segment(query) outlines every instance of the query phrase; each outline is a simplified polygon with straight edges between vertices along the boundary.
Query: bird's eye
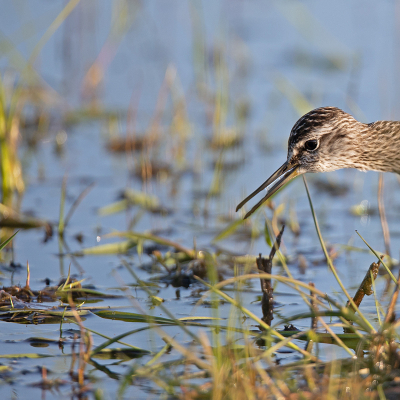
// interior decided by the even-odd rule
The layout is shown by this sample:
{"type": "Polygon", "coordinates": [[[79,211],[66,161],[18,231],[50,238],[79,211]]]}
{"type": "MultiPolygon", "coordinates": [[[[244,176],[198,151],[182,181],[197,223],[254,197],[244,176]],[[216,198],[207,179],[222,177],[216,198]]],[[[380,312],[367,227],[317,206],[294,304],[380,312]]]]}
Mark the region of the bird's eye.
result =
{"type": "Polygon", "coordinates": [[[306,150],[311,151],[313,151],[317,149],[318,145],[318,140],[314,139],[312,140],[310,140],[306,141],[304,145],[306,150]]]}

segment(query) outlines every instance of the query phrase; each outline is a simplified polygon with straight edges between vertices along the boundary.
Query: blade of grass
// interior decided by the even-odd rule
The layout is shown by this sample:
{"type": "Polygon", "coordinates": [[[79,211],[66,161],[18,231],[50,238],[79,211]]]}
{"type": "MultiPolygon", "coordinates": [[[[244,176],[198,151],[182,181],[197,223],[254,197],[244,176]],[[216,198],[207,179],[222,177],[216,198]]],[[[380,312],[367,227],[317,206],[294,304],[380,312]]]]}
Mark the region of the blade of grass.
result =
{"type": "MultiPolygon", "coordinates": [[[[215,285],[215,289],[219,289],[225,286],[233,284],[237,281],[242,280],[246,281],[247,280],[263,278],[268,279],[273,279],[288,284],[292,284],[294,289],[294,285],[305,288],[309,292],[311,291],[328,302],[333,305],[342,312],[342,316],[347,319],[353,321],[359,325],[362,329],[369,333],[375,332],[375,329],[368,324],[360,317],[355,314],[353,310],[349,309],[345,306],[340,305],[337,301],[319,290],[318,289],[300,281],[296,281],[293,279],[283,276],[264,273],[258,275],[250,274],[243,275],[227,279],[215,285]]],[[[204,297],[208,294],[206,293],[203,297],[204,297]]]]}
{"type": "Polygon", "coordinates": [[[133,248],[137,245],[137,241],[132,240],[120,241],[122,242],[103,244],[99,245],[85,248],[75,252],[70,254],[77,257],[88,255],[99,255],[122,254],[126,254],[129,250],[133,248]]]}
{"type": "Polygon", "coordinates": [[[48,28],[44,34],[37,43],[34,48],[29,59],[29,63],[32,65],[40,53],[42,49],[45,44],[52,36],[68,16],[74,9],[78,4],[81,0],[70,0],[59,14],[54,20],[48,28]]]}
{"type": "Polygon", "coordinates": [[[382,264],[385,268],[393,281],[397,284],[397,280],[392,273],[390,269],[386,264],[381,258],[379,254],[369,245],[357,230],[356,231],[356,232],[358,235],[363,241],[367,246],[374,254],[382,264]]]}
{"type": "MultiPolygon", "coordinates": [[[[315,212],[310,194],[305,176],[303,174],[303,180],[306,190],[310,206],[311,211],[315,226],[320,242],[323,251],[327,261],[329,267],[339,285],[353,307],[359,314],[365,323],[369,326],[371,330],[374,330],[373,326],[370,323],[364,315],[363,315],[354,302],[352,297],[349,294],[345,288],[339,277],[330,257],[328,253],[320,231],[319,224],[315,212]]],[[[378,257],[379,261],[381,259],[378,257]]]]}
{"type": "Polygon", "coordinates": [[[65,206],[66,188],[67,178],[65,175],[62,182],[60,205],[59,220],[58,229],[58,233],[60,237],[62,237],[64,233],[64,226],[65,228],[64,219],[64,210],[65,206]]]}
{"type": "MultiPolygon", "coordinates": [[[[110,338],[105,342],[94,349],[92,350],[91,355],[92,356],[100,352],[107,347],[112,344],[116,342],[121,343],[123,343],[119,340],[131,335],[148,329],[148,327],[144,327],[126,332],[123,333],[112,338],[110,338]]],[[[134,346],[129,346],[136,350],[141,352],[145,354],[151,354],[151,352],[147,350],[139,348],[134,346]]]]}
{"type": "Polygon", "coordinates": [[[42,358],[53,357],[55,356],[50,354],[30,353],[23,353],[19,354],[8,354],[0,355],[0,360],[1,358],[10,359],[18,359],[22,358],[37,359],[42,358]]]}
{"type": "Polygon", "coordinates": [[[68,274],[66,279],[63,285],[61,287],[61,284],[59,290],[61,291],[65,290],[66,286],[68,283],[70,279],[70,272],[71,266],[69,266],[68,274]]]}
{"type": "Polygon", "coordinates": [[[163,238],[149,233],[127,232],[115,232],[102,236],[105,237],[124,237],[135,240],[140,239],[152,241],[158,244],[173,247],[177,250],[184,253],[191,258],[195,258],[196,254],[195,254],[194,250],[189,249],[184,247],[179,244],[168,239],[163,238]]]}
{"type": "Polygon", "coordinates": [[[19,231],[16,231],[14,234],[2,243],[0,245],[0,251],[7,246],[7,244],[11,242],[11,241],[19,231]]]}
{"type": "MultiPolygon", "coordinates": [[[[151,353],[150,351],[134,346],[128,343],[123,342],[116,338],[112,338],[99,332],[85,327],[86,330],[92,333],[107,339],[107,341],[111,343],[116,342],[129,347],[135,350],[140,351],[147,353],[151,353]]],[[[69,318],[64,319],[68,322],[72,323],[79,326],[79,323],[69,318]]],[[[127,336],[131,333],[127,332],[125,336],[127,336]]],[[[134,332],[135,331],[130,331],[130,332],[134,332]]],[[[124,337],[123,335],[121,338],[124,337]]],[[[138,330],[137,330],[136,331],[140,331],[138,330]]]]}
{"type": "MultiPolygon", "coordinates": [[[[317,299],[318,304],[323,307],[328,308],[333,313],[332,304],[334,304],[340,311],[339,319],[341,320],[342,324],[353,331],[361,338],[364,336],[356,329],[349,322],[344,315],[347,314],[343,312],[343,308],[340,304],[336,302],[332,302],[331,298],[325,294],[324,299],[328,302],[328,306],[317,299]]],[[[370,328],[365,326],[365,325],[360,318],[354,318],[356,314],[353,314],[351,319],[353,322],[357,322],[362,329],[367,332],[370,332],[370,328]]],[[[286,281],[287,286],[295,290],[299,290],[297,285],[292,284],[286,281]]],[[[333,314],[329,315],[329,311],[326,315],[330,316],[332,324],[332,318],[333,314]]],[[[311,300],[311,298],[308,294],[303,292],[303,296],[309,296],[311,300]]],[[[346,307],[347,309],[347,304],[346,307]]]]}
{"type": "Polygon", "coordinates": [[[382,325],[381,317],[379,308],[381,307],[378,300],[376,293],[376,291],[375,280],[373,276],[372,271],[370,271],[370,273],[372,285],[373,290],[374,298],[376,309],[378,321],[380,326],[382,325]]]}
{"type": "MultiPolygon", "coordinates": [[[[208,364],[200,358],[192,351],[179,343],[165,331],[161,329],[159,325],[153,324],[152,326],[157,333],[162,337],[166,339],[177,351],[187,358],[187,363],[192,363],[196,365],[201,369],[210,370],[210,365],[208,364]]],[[[134,299],[132,294],[130,294],[130,299],[133,306],[143,312],[143,310],[139,303],[134,299]]],[[[183,330],[188,333],[190,337],[194,338],[194,341],[198,343],[200,341],[194,334],[183,327],[183,330]]],[[[114,275],[123,288],[124,283],[115,273],[114,275]]],[[[164,306],[160,305],[160,308],[169,315],[170,313],[167,309],[167,313],[164,306]]],[[[125,287],[125,291],[129,292],[128,288],[125,287]]],[[[148,290],[146,287],[142,287],[145,291],[148,290]]],[[[147,323],[151,324],[151,319],[147,323]]],[[[124,261],[123,259],[124,264],[128,264],[124,261]]],[[[150,295],[153,294],[149,291],[150,295]]],[[[129,272],[133,272],[132,270],[129,272]]]]}
{"type": "Polygon", "coordinates": [[[340,347],[342,347],[352,358],[354,355],[354,354],[344,342],[336,335],[325,321],[320,317],[318,319],[319,321],[323,326],[330,334],[334,339],[340,347]]]}
{"type": "Polygon", "coordinates": [[[78,206],[85,197],[92,189],[95,185],[95,183],[93,182],[87,186],[79,195],[73,203],[67,215],[64,220],[64,229],[68,224],[70,219],[78,206]]]}
{"type": "MultiPolygon", "coordinates": [[[[347,245],[341,244],[337,244],[339,245],[341,250],[344,250],[348,252],[353,252],[368,253],[372,253],[371,250],[365,248],[361,248],[354,246],[347,245]]],[[[381,256],[383,255],[388,259],[389,263],[395,265],[399,263],[398,259],[392,258],[389,259],[388,255],[382,252],[377,251],[376,253],[380,255],[381,256]]]]}
{"type": "Polygon", "coordinates": [[[169,324],[176,325],[175,319],[171,319],[160,317],[150,316],[146,314],[141,314],[128,312],[124,312],[109,310],[101,310],[103,311],[98,311],[92,312],[96,315],[102,318],[109,319],[125,321],[130,322],[141,322],[146,323],[151,319],[152,324],[169,324]]]}
{"type": "Polygon", "coordinates": [[[231,223],[216,236],[214,238],[212,241],[214,243],[221,240],[226,238],[233,234],[239,227],[241,225],[245,222],[244,221],[241,217],[240,219],[236,220],[231,223]]]}
{"type": "MultiPolygon", "coordinates": [[[[176,322],[176,324],[180,326],[182,330],[195,340],[197,342],[199,341],[198,337],[194,334],[185,326],[183,322],[176,319],[174,315],[161,303],[159,307],[162,311],[166,313],[166,315],[176,322]]],[[[139,278],[130,266],[125,260],[122,260],[123,265],[125,266],[130,273],[136,280],[137,282],[141,283],[141,287],[145,290],[148,295],[151,296],[153,295],[151,291],[144,285],[141,282],[139,278]]]]}
{"type": "MultiPolygon", "coordinates": [[[[207,287],[213,292],[217,294],[223,298],[231,304],[237,307],[245,314],[258,323],[265,331],[270,332],[275,336],[284,341],[284,336],[279,333],[268,325],[254,314],[232,298],[214,286],[210,285],[199,277],[195,276],[196,279],[207,287]]],[[[313,355],[305,351],[292,343],[288,343],[288,347],[299,352],[308,358],[308,357],[314,360],[318,360],[313,355]]],[[[264,275],[272,276],[268,274],[264,275]]],[[[261,276],[262,274],[258,275],[261,276]]]]}

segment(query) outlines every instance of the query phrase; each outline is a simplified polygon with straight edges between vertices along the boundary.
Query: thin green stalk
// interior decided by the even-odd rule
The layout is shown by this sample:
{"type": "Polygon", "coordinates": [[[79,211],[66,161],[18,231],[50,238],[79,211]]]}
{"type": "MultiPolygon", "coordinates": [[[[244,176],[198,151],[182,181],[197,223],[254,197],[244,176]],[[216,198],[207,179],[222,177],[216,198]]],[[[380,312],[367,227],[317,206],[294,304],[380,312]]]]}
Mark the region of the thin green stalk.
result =
{"type": "MultiPolygon", "coordinates": [[[[219,319],[219,306],[216,307],[212,307],[212,316],[215,321],[216,327],[212,331],[212,338],[215,351],[217,365],[219,369],[222,367],[223,361],[221,349],[220,337],[219,333],[220,325],[218,321],[219,319]]],[[[218,275],[214,259],[209,253],[205,253],[205,263],[207,271],[208,278],[212,286],[213,285],[218,282],[218,275]]],[[[213,304],[214,302],[218,305],[218,297],[214,292],[211,300],[213,304]]]]}
{"type": "Polygon", "coordinates": [[[380,400],[384,400],[388,399],[386,398],[382,384],[380,384],[377,386],[377,390],[379,397],[380,400]]]}
{"type": "MultiPolygon", "coordinates": [[[[108,338],[108,340],[95,348],[91,353],[91,357],[92,356],[98,353],[107,347],[115,342],[117,342],[125,345],[126,343],[120,341],[120,339],[124,339],[123,338],[131,335],[148,329],[148,325],[144,327],[129,331],[121,334],[112,338],[108,338]]],[[[144,353],[151,353],[150,351],[143,349],[130,345],[128,345],[132,348],[136,350],[141,351],[144,353]]],[[[103,337],[107,338],[107,337],[102,335],[103,337]]],[[[98,332],[94,332],[92,333],[96,333],[98,332]]]]}
{"type": "MultiPolygon", "coordinates": [[[[260,325],[266,332],[270,331],[273,335],[277,337],[281,340],[285,340],[286,338],[278,332],[272,328],[258,317],[235,300],[220,290],[216,287],[217,285],[213,286],[209,284],[197,276],[196,279],[198,280],[206,286],[213,292],[217,294],[223,298],[231,304],[237,307],[242,312],[248,316],[260,325]]],[[[314,360],[317,360],[317,358],[311,354],[300,348],[296,345],[292,343],[288,343],[287,346],[314,360]]]]}
{"type": "Polygon", "coordinates": [[[19,231],[16,231],[13,235],[4,241],[5,242],[0,243],[0,252],[10,241],[11,243],[11,241],[19,231]]]}
{"type": "Polygon", "coordinates": [[[32,65],[40,53],[42,49],[45,44],[53,35],[60,26],[68,16],[74,9],[78,4],[81,0],[70,0],[59,14],[54,20],[48,28],[44,34],[37,43],[33,50],[29,59],[29,63],[32,65]]]}
{"type": "MultiPolygon", "coordinates": [[[[294,279],[288,267],[286,262],[285,257],[279,248],[276,251],[276,252],[284,270],[289,277],[289,278],[294,279]]],[[[273,229],[269,220],[267,218],[266,220],[266,229],[268,230],[268,234],[270,238],[274,237],[274,244],[276,240],[276,238],[273,229]]],[[[302,291],[298,290],[299,293],[305,303],[311,308],[311,305],[307,298],[310,296],[304,294],[302,291]]],[[[296,285],[296,289],[297,291],[297,287],[296,285]]]]}
{"type": "Polygon", "coordinates": [[[67,309],[67,307],[65,307],[60,321],[60,329],[59,327],[60,333],[60,340],[62,340],[62,333],[63,333],[62,329],[63,323],[65,317],[65,313],[67,309]]]}
{"type": "Polygon", "coordinates": [[[60,210],[59,217],[58,232],[59,236],[63,237],[65,224],[64,221],[64,210],[65,206],[66,190],[66,185],[67,179],[65,175],[62,182],[61,194],[60,203],[60,210]]]}
{"type": "MultiPolygon", "coordinates": [[[[242,280],[261,279],[259,278],[269,279],[273,279],[288,284],[297,285],[315,293],[318,296],[324,299],[333,305],[339,310],[340,310],[344,318],[351,320],[358,324],[364,330],[369,333],[373,333],[376,332],[375,329],[368,324],[362,319],[356,315],[352,309],[346,307],[341,305],[334,299],[330,297],[316,288],[309,285],[303,282],[292,279],[284,276],[276,275],[265,273],[261,273],[257,275],[253,274],[242,275],[238,277],[229,278],[213,286],[217,289],[223,288],[225,286],[233,284],[237,281],[242,280]]],[[[195,278],[203,282],[203,281],[197,277],[195,278]]],[[[206,293],[203,297],[207,295],[206,293]]]]}
{"type": "MultiPolygon", "coordinates": [[[[168,341],[175,349],[188,359],[188,362],[197,365],[201,369],[206,369],[208,372],[211,366],[198,357],[186,347],[180,344],[172,337],[167,333],[160,328],[157,324],[152,324],[151,319],[153,318],[148,315],[148,321],[161,337],[168,341]]],[[[201,344],[200,340],[192,333],[186,329],[184,329],[196,342],[201,344]]],[[[138,307],[143,313],[143,310],[139,304],[134,304],[133,299],[131,300],[135,307],[138,307]]],[[[153,294],[144,286],[141,287],[151,295],[153,294]]],[[[181,326],[180,321],[173,318],[177,325],[181,326]]],[[[137,278],[136,274],[130,269],[128,265],[128,269],[137,278]]],[[[158,306],[165,311],[165,307],[161,307],[161,305],[158,306]]],[[[123,261],[124,265],[127,265],[126,261],[123,261]]],[[[169,311],[166,312],[170,315],[169,311]]]]}
{"type": "Polygon", "coordinates": [[[357,230],[355,231],[358,235],[363,241],[367,246],[373,253],[382,264],[385,268],[393,281],[397,284],[397,280],[392,273],[390,269],[385,263],[378,253],[369,245],[357,230]]]}
{"type": "MultiPolygon", "coordinates": [[[[338,316],[341,320],[343,324],[346,328],[350,328],[354,330],[354,333],[358,335],[360,339],[364,337],[358,330],[354,328],[354,325],[350,324],[347,319],[343,317],[343,310],[346,310],[348,308],[340,306],[337,302],[335,305],[338,309],[338,312],[333,311],[332,306],[332,300],[325,295],[324,299],[328,301],[328,306],[317,299],[318,305],[328,309],[329,311],[324,316],[328,316],[331,318],[330,322],[332,323],[332,316],[338,316]]],[[[283,319],[272,326],[273,328],[283,323],[289,323],[295,319],[295,317],[288,317],[287,319],[283,319]]],[[[317,315],[323,316],[321,313],[305,313],[303,318],[309,318],[313,316],[319,316],[317,315]]],[[[297,285],[291,284],[287,282],[286,283],[287,286],[295,290],[300,290],[297,285]]],[[[360,320],[351,319],[355,322],[360,323],[360,320]]],[[[306,296],[311,297],[311,296],[303,292],[303,295],[306,296]]],[[[368,332],[365,326],[361,327],[368,332]]]]}
{"type": "Polygon", "coordinates": [[[346,344],[337,336],[327,324],[320,316],[318,319],[318,320],[334,339],[340,347],[342,347],[352,358],[354,355],[354,354],[346,344]]]}
{"type": "MultiPolygon", "coordinates": [[[[190,331],[182,322],[175,318],[175,317],[162,303],[157,306],[164,312],[182,328],[182,330],[195,340],[196,342],[200,342],[197,336],[190,331]]],[[[126,261],[122,260],[123,265],[127,268],[127,269],[140,285],[142,289],[146,291],[146,292],[150,297],[153,296],[153,295],[149,289],[142,283],[141,282],[139,278],[126,261]]],[[[151,319],[151,316],[149,316],[149,319],[151,319]]]]}
{"type": "Polygon", "coordinates": [[[61,291],[65,290],[66,286],[68,283],[70,279],[70,265],[69,267],[68,274],[66,279],[63,285],[60,285],[59,289],[57,290],[61,291]]]}
{"type": "MultiPolygon", "coordinates": [[[[97,331],[85,327],[85,330],[102,337],[106,339],[108,339],[108,345],[111,343],[116,342],[129,347],[135,350],[136,350],[144,352],[148,352],[147,350],[134,346],[128,343],[123,342],[119,340],[113,340],[116,338],[112,338],[97,331]]],[[[79,323],[69,318],[65,318],[65,322],[66,321],[70,323],[73,323],[79,326],[79,323]]],[[[119,336],[125,337],[123,335],[127,336],[130,332],[125,333],[119,336]]],[[[93,352],[98,349],[97,347],[93,352]]],[[[96,352],[96,353],[100,351],[101,349],[97,351],[96,352]]],[[[107,347],[106,345],[102,348],[107,347]]],[[[131,331],[132,333],[135,331],[131,331]]]]}
{"type": "Polygon", "coordinates": [[[371,280],[373,289],[374,298],[376,309],[379,325],[382,326],[382,323],[379,308],[380,305],[378,299],[377,300],[376,290],[375,279],[374,279],[372,271],[370,271],[371,280]]]}
{"type": "Polygon", "coordinates": [[[167,352],[171,349],[171,346],[168,342],[154,357],[145,364],[145,366],[150,366],[153,364],[167,352]]]}
{"type": "Polygon", "coordinates": [[[351,304],[354,308],[359,314],[363,321],[369,326],[371,330],[375,330],[367,319],[361,312],[354,302],[352,297],[349,294],[345,288],[338,275],[330,257],[328,253],[321,234],[318,222],[313,205],[305,176],[303,174],[303,179],[307,194],[315,226],[320,242],[321,246],[326,258],[328,265],[330,268],[343,292],[346,296],[351,304]]]}
{"type": "Polygon", "coordinates": [[[286,337],[285,339],[280,341],[268,349],[267,349],[262,353],[258,356],[254,358],[254,362],[260,360],[264,358],[269,358],[276,352],[280,349],[285,346],[291,341],[303,335],[307,335],[307,334],[312,331],[309,329],[304,331],[300,331],[291,336],[286,337]]]}

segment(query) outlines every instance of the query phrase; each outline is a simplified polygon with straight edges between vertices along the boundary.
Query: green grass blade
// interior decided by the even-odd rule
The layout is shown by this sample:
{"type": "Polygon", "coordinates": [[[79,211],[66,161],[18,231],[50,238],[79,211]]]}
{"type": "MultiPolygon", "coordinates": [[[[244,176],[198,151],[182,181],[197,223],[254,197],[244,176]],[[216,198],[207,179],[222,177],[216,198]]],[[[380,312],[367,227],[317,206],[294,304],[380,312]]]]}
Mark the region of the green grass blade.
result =
{"type": "MultiPolygon", "coordinates": [[[[92,356],[100,352],[107,347],[112,344],[126,337],[134,334],[148,329],[148,327],[143,327],[137,329],[126,332],[123,333],[112,338],[111,338],[102,344],[98,346],[93,350],[91,354],[92,356]]],[[[151,353],[150,351],[143,349],[139,348],[135,348],[138,350],[136,351],[140,351],[143,353],[147,354],[151,353]]]]}
{"type": "Polygon", "coordinates": [[[228,237],[234,233],[239,227],[241,225],[245,222],[244,221],[241,217],[240,219],[236,220],[235,221],[231,223],[216,236],[215,237],[212,241],[214,243],[218,241],[222,240],[228,237]]]}
{"type": "Polygon", "coordinates": [[[78,257],[88,255],[96,255],[100,256],[103,255],[124,254],[137,245],[137,241],[133,240],[128,240],[120,242],[105,244],[89,247],[72,253],[72,255],[78,257]]]}
{"type": "Polygon", "coordinates": [[[135,240],[139,240],[139,239],[152,241],[158,244],[172,247],[181,252],[185,253],[188,257],[193,258],[195,257],[195,251],[191,249],[186,248],[178,243],[175,242],[168,239],[157,236],[150,233],[141,233],[129,231],[125,232],[116,232],[105,235],[104,237],[124,237],[128,239],[135,240]]]}
{"type": "MultiPolygon", "coordinates": [[[[210,291],[215,293],[239,309],[245,314],[252,319],[258,323],[265,331],[270,333],[275,336],[279,339],[284,340],[284,338],[282,335],[272,328],[249,310],[245,308],[238,302],[217,288],[217,285],[212,286],[203,280],[198,277],[195,278],[202,283],[210,289],[210,291]]],[[[290,342],[287,345],[287,346],[300,353],[307,357],[316,360],[316,357],[304,350],[300,348],[296,345],[290,342]]]]}
{"type": "Polygon", "coordinates": [[[11,241],[19,231],[16,232],[10,237],[2,243],[0,245],[0,252],[6,245],[7,247],[7,244],[11,242],[11,241]]]}
{"type": "Polygon", "coordinates": [[[328,253],[320,231],[319,225],[313,205],[312,201],[305,176],[303,174],[303,179],[307,194],[310,206],[311,211],[315,226],[318,237],[329,267],[331,271],[334,275],[339,285],[351,304],[358,313],[365,323],[369,326],[371,330],[374,330],[373,326],[370,323],[364,315],[363,315],[354,302],[352,297],[349,294],[345,288],[339,277],[330,257],[328,253]]]}
{"type": "Polygon", "coordinates": [[[160,324],[169,324],[176,325],[176,321],[172,319],[160,317],[155,317],[148,315],[135,313],[103,310],[101,311],[92,312],[96,315],[102,318],[125,321],[128,322],[139,322],[146,323],[148,322],[160,324]]]}
{"type": "Polygon", "coordinates": [[[36,359],[43,358],[54,357],[54,356],[50,354],[30,353],[23,353],[19,354],[8,354],[0,355],[0,360],[1,358],[8,359],[23,359],[21,358],[36,359]]]}
{"type": "Polygon", "coordinates": [[[365,240],[357,230],[356,231],[356,232],[358,235],[363,241],[367,246],[374,254],[377,258],[382,264],[385,268],[393,281],[397,284],[397,280],[392,273],[390,269],[385,263],[380,256],[365,240]]]}
{"type": "Polygon", "coordinates": [[[66,186],[67,180],[65,175],[62,182],[61,194],[60,203],[59,221],[58,228],[58,232],[59,236],[63,236],[64,232],[64,226],[65,228],[64,221],[64,210],[65,206],[66,190],[66,186]]]}

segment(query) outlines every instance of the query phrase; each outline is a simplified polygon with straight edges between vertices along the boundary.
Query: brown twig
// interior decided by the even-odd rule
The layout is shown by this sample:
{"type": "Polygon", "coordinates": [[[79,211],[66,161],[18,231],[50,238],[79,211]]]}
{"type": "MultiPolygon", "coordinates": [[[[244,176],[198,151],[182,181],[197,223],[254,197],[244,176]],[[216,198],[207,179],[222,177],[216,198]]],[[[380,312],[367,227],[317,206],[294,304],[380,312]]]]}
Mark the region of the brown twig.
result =
{"type": "MultiPolygon", "coordinates": [[[[373,262],[370,266],[353,299],[354,304],[356,305],[358,309],[365,295],[369,296],[373,293],[372,286],[372,276],[375,281],[378,274],[380,264],[380,260],[378,263],[373,262]]],[[[348,300],[346,307],[351,309],[356,312],[357,311],[352,304],[348,300]]],[[[349,327],[344,327],[343,329],[345,333],[350,333],[354,331],[349,327]]],[[[352,326],[353,322],[348,321],[352,326]]],[[[385,258],[382,254],[381,259],[385,258]]]]}
{"type": "Polygon", "coordinates": [[[92,346],[92,339],[90,335],[86,330],[84,326],[74,303],[73,304],[72,296],[69,292],[68,301],[70,305],[73,314],[80,328],[79,358],[78,361],[78,383],[80,388],[80,392],[84,390],[84,371],[87,364],[89,360],[92,346]]]}
{"type": "MultiPolygon", "coordinates": [[[[262,320],[270,326],[273,319],[273,290],[270,279],[260,278],[261,287],[262,293],[262,298],[261,303],[263,315],[262,320]]],[[[271,274],[272,266],[272,261],[275,254],[278,249],[279,249],[284,229],[284,225],[278,235],[268,258],[263,258],[260,253],[259,257],[255,260],[260,273],[266,273],[271,274]]]]}
{"type": "MultiPolygon", "coordinates": [[[[310,293],[311,298],[310,299],[311,308],[313,313],[316,314],[318,311],[317,297],[315,292],[311,290],[310,293]]],[[[318,319],[314,314],[311,319],[311,329],[316,331],[318,319]]],[[[315,288],[315,286],[313,282],[309,282],[309,286],[313,288],[315,288]]]]}
{"type": "MultiPolygon", "coordinates": [[[[377,263],[373,262],[370,266],[353,299],[356,306],[359,307],[365,295],[370,296],[373,292],[372,287],[372,283],[371,272],[374,280],[376,279],[379,269],[380,261],[377,263]]],[[[349,301],[347,303],[347,307],[352,309],[356,311],[349,301]]],[[[382,254],[381,258],[382,260],[384,256],[382,254]]]]}

